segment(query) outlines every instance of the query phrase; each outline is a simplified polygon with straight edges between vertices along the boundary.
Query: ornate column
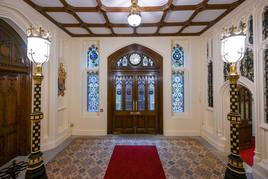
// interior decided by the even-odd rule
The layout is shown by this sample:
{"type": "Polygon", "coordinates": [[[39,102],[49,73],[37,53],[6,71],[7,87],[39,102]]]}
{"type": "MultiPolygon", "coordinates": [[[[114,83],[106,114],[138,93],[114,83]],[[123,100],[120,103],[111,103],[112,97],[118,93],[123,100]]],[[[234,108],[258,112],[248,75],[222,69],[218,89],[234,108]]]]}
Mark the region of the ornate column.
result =
{"type": "Polygon", "coordinates": [[[32,126],[31,147],[31,154],[30,154],[25,178],[28,179],[47,179],[47,177],[41,151],[40,152],[41,125],[41,121],[43,118],[43,114],[41,111],[41,86],[43,78],[42,71],[42,67],[41,65],[37,65],[35,69],[36,70],[34,75],[33,76],[34,88],[33,111],[30,116],[32,126]]]}
{"type": "Polygon", "coordinates": [[[230,72],[228,78],[229,78],[230,86],[230,112],[227,117],[230,122],[230,139],[231,153],[228,157],[228,164],[225,173],[225,179],[246,179],[245,171],[243,167],[243,162],[241,158],[240,157],[240,145],[239,136],[240,138],[239,130],[239,126],[241,122],[238,105],[238,97],[237,82],[239,78],[239,75],[237,74],[236,65],[237,64],[233,63],[230,68],[230,72]]]}

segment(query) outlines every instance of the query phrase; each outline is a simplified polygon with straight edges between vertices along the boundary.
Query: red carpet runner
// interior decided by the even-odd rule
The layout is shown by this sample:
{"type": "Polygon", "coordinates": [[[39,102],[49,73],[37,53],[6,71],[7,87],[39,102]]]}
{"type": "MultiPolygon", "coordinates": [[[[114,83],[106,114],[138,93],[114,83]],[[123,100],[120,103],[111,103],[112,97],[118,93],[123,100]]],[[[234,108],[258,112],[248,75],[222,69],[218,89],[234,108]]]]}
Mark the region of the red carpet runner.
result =
{"type": "Polygon", "coordinates": [[[254,151],[255,149],[255,139],[253,138],[251,143],[251,147],[248,149],[242,150],[240,151],[240,155],[243,161],[245,161],[248,165],[253,166],[254,151]]]}
{"type": "Polygon", "coordinates": [[[162,165],[158,154],[156,146],[140,146],[120,145],[116,145],[109,163],[104,179],[166,179],[162,165]]]}

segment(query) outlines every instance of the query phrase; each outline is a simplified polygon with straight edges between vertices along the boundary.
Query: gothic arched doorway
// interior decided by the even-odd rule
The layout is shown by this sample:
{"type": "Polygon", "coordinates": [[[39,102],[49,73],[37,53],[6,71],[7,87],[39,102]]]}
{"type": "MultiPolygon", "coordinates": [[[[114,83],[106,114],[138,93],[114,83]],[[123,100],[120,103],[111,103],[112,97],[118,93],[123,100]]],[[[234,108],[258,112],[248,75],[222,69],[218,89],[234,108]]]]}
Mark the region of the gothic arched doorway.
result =
{"type": "Polygon", "coordinates": [[[117,51],[108,57],[108,133],[118,134],[123,133],[138,133],[163,134],[163,107],[162,78],[162,56],[148,48],[137,44],[132,44],[117,51]]]}

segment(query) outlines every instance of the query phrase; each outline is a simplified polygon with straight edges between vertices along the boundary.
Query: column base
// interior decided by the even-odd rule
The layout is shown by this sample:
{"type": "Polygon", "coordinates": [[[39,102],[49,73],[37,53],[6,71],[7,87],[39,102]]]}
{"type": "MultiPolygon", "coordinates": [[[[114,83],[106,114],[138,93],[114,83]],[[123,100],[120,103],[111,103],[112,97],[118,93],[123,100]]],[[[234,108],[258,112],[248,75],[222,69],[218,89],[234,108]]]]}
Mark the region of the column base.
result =
{"type": "Polygon", "coordinates": [[[225,174],[224,179],[247,179],[245,172],[244,174],[240,174],[233,171],[228,168],[227,168],[225,172],[225,174]]]}
{"type": "Polygon", "coordinates": [[[33,170],[27,170],[25,175],[25,179],[48,179],[45,168],[44,164],[42,165],[38,168],[33,170]]]}

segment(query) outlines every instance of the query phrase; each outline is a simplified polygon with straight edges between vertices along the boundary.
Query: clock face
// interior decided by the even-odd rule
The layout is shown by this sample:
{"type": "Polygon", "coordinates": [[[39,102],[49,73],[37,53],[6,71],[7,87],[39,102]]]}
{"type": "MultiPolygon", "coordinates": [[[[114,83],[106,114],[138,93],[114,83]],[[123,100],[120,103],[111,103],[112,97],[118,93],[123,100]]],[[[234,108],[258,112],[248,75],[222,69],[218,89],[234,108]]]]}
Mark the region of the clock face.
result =
{"type": "Polygon", "coordinates": [[[131,64],[133,65],[137,65],[141,62],[141,58],[139,54],[135,53],[134,53],[130,55],[129,59],[131,64]]]}

